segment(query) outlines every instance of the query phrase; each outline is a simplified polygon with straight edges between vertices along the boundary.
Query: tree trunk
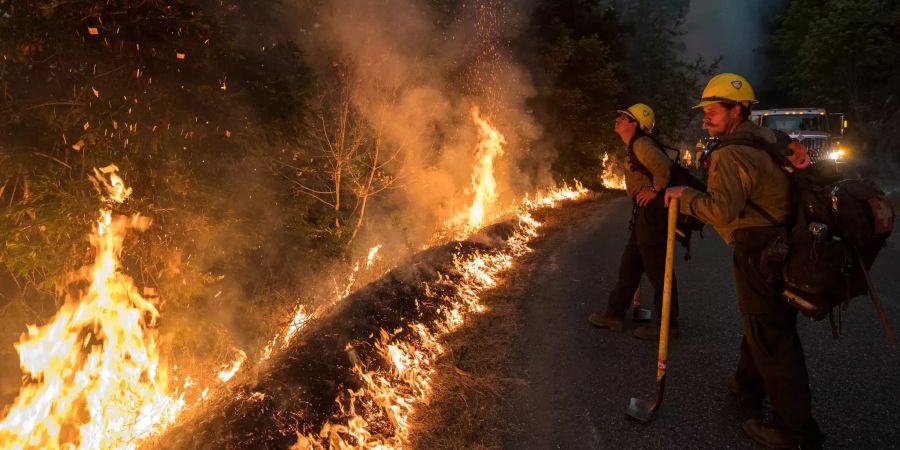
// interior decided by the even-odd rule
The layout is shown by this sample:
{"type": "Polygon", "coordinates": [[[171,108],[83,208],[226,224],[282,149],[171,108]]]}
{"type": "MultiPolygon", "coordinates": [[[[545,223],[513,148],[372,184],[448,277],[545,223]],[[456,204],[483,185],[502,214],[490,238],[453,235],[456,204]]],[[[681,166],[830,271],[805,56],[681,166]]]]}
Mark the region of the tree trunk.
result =
{"type": "Polygon", "coordinates": [[[367,202],[371,189],[379,162],[381,138],[380,137],[376,137],[374,148],[374,153],[371,168],[365,188],[361,194],[362,200],[358,219],[350,240],[354,240],[358,233],[362,225],[366,210],[367,202]]]}

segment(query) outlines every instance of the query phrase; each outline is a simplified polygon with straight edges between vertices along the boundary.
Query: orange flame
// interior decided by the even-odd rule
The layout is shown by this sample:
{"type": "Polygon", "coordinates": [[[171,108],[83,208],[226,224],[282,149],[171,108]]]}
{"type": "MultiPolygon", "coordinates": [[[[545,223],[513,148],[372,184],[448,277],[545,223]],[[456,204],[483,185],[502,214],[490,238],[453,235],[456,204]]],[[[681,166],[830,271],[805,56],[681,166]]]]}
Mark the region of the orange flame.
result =
{"type": "Polygon", "coordinates": [[[323,314],[325,310],[337,304],[351,293],[361,270],[370,271],[383,245],[379,244],[370,248],[365,258],[357,261],[342,284],[335,280],[334,300],[330,303],[310,311],[303,304],[299,304],[295,307],[293,315],[286,328],[276,333],[269,344],[265,346],[258,362],[263,362],[269,359],[276,350],[287,348],[291,341],[292,337],[311,321],[323,314]],[[281,341],[280,347],[278,341],[281,341]]]}
{"type": "Polygon", "coordinates": [[[625,190],[625,178],[623,168],[614,160],[610,160],[608,153],[604,152],[602,160],[603,171],[600,177],[604,188],[616,190],[625,190]]]}
{"type": "MultiPolygon", "coordinates": [[[[575,189],[564,187],[522,202],[516,211],[519,224],[518,230],[507,242],[503,250],[489,254],[476,253],[466,256],[454,255],[454,269],[462,276],[458,283],[442,277],[438,283],[457,283],[457,295],[450,299],[451,305],[441,311],[441,317],[430,327],[422,323],[408,324],[409,333],[401,334],[400,329],[390,334],[383,329],[373,344],[383,360],[386,369],[370,370],[362,366],[349,345],[348,352],[354,364],[354,371],[363,383],[362,389],[348,391],[350,398],[346,404],[338,400],[341,413],[349,417],[345,423],[326,423],[318,435],[305,435],[298,433],[298,439],[291,450],[322,449],[388,449],[401,448],[408,445],[409,419],[416,403],[425,400],[430,393],[430,382],[436,360],[445,351],[439,342],[442,337],[463,325],[466,318],[485,309],[479,297],[482,291],[495,285],[498,277],[512,267],[515,258],[530,251],[527,245],[530,240],[537,236],[540,225],[530,214],[534,209],[556,206],[560,201],[582,197],[588,192],[578,184],[575,189]],[[370,424],[386,418],[391,427],[391,435],[385,436],[370,429],[370,424]]],[[[426,295],[434,295],[426,282],[425,287],[426,295]]]]}
{"type": "Polygon", "coordinates": [[[472,105],[470,112],[471,117],[478,129],[478,143],[475,150],[476,159],[472,179],[472,191],[474,198],[468,212],[468,227],[477,227],[483,224],[485,217],[492,210],[497,199],[497,186],[494,174],[494,159],[503,155],[503,146],[506,142],[505,137],[492,125],[488,119],[480,117],[480,111],[478,105],[472,105]]]}
{"type": "Polygon", "coordinates": [[[238,371],[245,360],[247,356],[245,352],[239,349],[236,349],[238,353],[235,360],[229,365],[226,365],[218,374],[218,378],[222,383],[229,381],[238,371]]]}
{"type": "MultiPolygon", "coordinates": [[[[45,326],[31,325],[16,346],[20,359],[20,365],[29,378],[5,418],[0,423],[0,448],[134,448],[140,440],[160,431],[162,427],[172,422],[184,405],[184,400],[167,394],[167,373],[160,365],[155,328],[159,313],[154,305],[142,297],[131,278],[119,271],[119,258],[128,229],[145,230],[149,225],[149,220],[138,215],[113,217],[111,210],[103,208],[100,212],[95,233],[91,236],[91,244],[96,254],[94,264],[71,276],[71,282],[86,280],[90,286],[80,295],[70,295],[52,320],[45,326]]],[[[109,205],[123,202],[132,192],[116,174],[117,167],[110,166],[96,171],[92,181],[109,205]]]]}

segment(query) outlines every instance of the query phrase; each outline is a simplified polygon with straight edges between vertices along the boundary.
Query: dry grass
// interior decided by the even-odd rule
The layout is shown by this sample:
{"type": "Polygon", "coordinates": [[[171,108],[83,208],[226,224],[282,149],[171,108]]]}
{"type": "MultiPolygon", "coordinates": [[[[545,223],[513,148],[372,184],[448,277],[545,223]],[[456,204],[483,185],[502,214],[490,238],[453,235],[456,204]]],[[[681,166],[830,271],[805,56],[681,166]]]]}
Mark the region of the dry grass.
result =
{"type": "Polygon", "coordinates": [[[526,381],[509,377],[507,362],[512,343],[520,326],[518,311],[518,300],[528,285],[542,255],[541,248],[553,248],[562,233],[557,233],[567,224],[571,224],[590,212],[592,204],[596,206],[596,195],[558,210],[548,212],[544,217],[536,217],[544,223],[542,235],[531,245],[536,251],[521,258],[511,272],[493,289],[483,294],[482,299],[488,310],[481,315],[470,318],[466,326],[447,337],[442,344],[446,351],[436,365],[436,371],[431,383],[432,391],[428,404],[418,405],[412,418],[411,449],[497,449],[502,447],[502,436],[510,431],[500,418],[503,395],[508,386],[526,381]]]}

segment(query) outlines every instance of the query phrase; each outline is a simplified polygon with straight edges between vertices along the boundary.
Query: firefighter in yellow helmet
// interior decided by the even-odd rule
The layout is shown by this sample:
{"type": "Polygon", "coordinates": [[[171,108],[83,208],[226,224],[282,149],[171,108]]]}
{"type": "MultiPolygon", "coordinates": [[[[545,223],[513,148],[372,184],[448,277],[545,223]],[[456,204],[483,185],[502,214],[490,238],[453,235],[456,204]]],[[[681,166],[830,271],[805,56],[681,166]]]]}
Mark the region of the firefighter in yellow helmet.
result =
{"type": "MultiPolygon", "coordinates": [[[[627,147],[625,162],[626,193],[632,199],[633,205],[629,239],[621,259],[617,284],[610,293],[605,313],[592,313],[588,319],[594,326],[620,332],[624,327],[624,318],[642,277],[645,272],[655,290],[654,301],[657,321],[661,314],[662,296],[666,249],[667,214],[661,193],[668,185],[670,180],[671,161],[654,139],[649,136],[655,122],[655,115],[649,106],[639,103],[617,113],[614,129],[627,147]]],[[[679,333],[677,284],[673,278],[670,318],[670,336],[679,333]]],[[[640,339],[657,340],[659,336],[659,322],[644,325],[635,329],[633,335],[640,339]]]]}
{"type": "Polygon", "coordinates": [[[763,250],[776,239],[786,237],[791,209],[791,188],[788,176],[760,146],[779,142],[775,132],[748,121],[751,106],[757,101],[748,81],[740,75],[725,73],[713,77],[707,85],[696,108],[703,108],[703,125],[712,137],[720,138],[721,145],[710,154],[707,193],[679,186],[666,190],[666,203],[672,198],[681,198],[681,212],[692,215],[713,226],[726,242],[734,245],[733,270],[744,335],[740,347],[740,357],[736,371],[728,380],[728,388],[740,397],[745,406],[760,410],[767,395],[775,412],[773,424],[765,424],[753,417],[741,425],[748,437],[770,448],[819,447],[823,438],[811,412],[811,396],[805,360],[796,325],[797,310],[781,300],[781,286],[762,273],[760,262],[763,250]]]}
{"type": "Polygon", "coordinates": [[[655,115],[652,109],[648,105],[641,103],[637,103],[624,110],[618,110],[617,115],[624,116],[636,122],[639,128],[643,133],[650,134],[655,126],[655,115]]]}

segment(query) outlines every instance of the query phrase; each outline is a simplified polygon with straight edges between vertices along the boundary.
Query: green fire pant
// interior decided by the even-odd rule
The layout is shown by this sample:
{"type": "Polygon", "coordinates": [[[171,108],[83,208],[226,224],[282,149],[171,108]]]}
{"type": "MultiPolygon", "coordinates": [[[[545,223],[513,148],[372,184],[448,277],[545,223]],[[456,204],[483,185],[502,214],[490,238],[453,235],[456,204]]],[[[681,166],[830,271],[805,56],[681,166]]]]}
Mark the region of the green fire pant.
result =
{"type": "Polygon", "coordinates": [[[777,235],[785,232],[783,228],[769,227],[741,229],[736,234],[733,269],[744,334],[741,344],[740,357],[735,376],[746,394],[761,400],[768,394],[775,414],[775,422],[789,432],[804,446],[814,446],[823,439],[811,412],[811,396],[805,358],[796,326],[797,311],[780,299],[780,285],[767,282],[759,269],[759,255],[768,242],[777,235]]]}
{"type": "MultiPolygon", "coordinates": [[[[662,299],[665,268],[666,244],[666,217],[667,211],[662,205],[662,194],[645,208],[635,207],[629,239],[621,258],[617,284],[610,294],[606,315],[623,318],[631,304],[633,296],[639,285],[642,277],[645,273],[654,289],[654,302],[656,318],[661,317],[662,299]]],[[[670,311],[670,325],[677,325],[678,305],[677,285],[673,272],[672,293],[670,311]]]]}

